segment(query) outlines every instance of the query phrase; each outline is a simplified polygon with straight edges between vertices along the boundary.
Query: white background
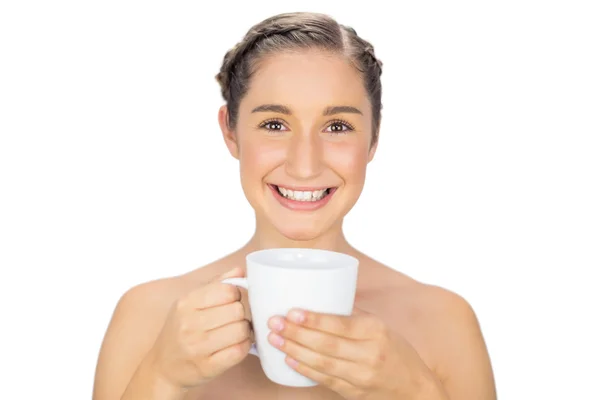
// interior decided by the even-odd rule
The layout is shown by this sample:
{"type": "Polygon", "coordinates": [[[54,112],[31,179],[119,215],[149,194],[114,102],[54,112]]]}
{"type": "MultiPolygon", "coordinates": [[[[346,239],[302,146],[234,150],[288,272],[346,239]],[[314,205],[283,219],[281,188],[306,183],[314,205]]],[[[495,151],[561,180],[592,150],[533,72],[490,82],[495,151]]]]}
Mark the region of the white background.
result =
{"type": "Polygon", "coordinates": [[[363,196],[347,218],[346,233],[352,244],[377,259],[420,280],[446,287],[464,296],[477,311],[493,362],[500,399],[599,398],[598,283],[596,272],[600,265],[600,60],[600,15],[591,2],[570,1],[338,2],[308,1],[294,2],[106,1],[12,1],[0,4],[0,294],[1,298],[0,399],[90,399],[97,352],[119,295],[135,284],[192,270],[221,257],[247,242],[253,230],[253,214],[241,191],[236,161],[227,154],[217,122],[217,108],[223,103],[215,77],[225,52],[238,42],[250,26],[273,14],[290,11],[316,11],[330,14],[374,44],[377,56],[384,62],[382,131],[378,155],[370,166],[363,196]]]}

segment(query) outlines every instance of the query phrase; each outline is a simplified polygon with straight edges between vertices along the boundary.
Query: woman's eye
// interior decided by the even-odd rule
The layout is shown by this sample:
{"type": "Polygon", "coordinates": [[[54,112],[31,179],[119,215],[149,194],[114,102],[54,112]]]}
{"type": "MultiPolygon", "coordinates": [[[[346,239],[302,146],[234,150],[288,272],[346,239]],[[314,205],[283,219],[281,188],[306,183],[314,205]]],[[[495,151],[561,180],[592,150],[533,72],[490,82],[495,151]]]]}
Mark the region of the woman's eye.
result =
{"type": "Polygon", "coordinates": [[[269,121],[262,124],[261,127],[265,129],[270,132],[280,132],[284,131],[283,127],[285,126],[280,122],[276,121],[269,121]]]}
{"type": "Polygon", "coordinates": [[[282,126],[282,124],[278,122],[270,122],[266,124],[267,128],[267,129],[272,130],[280,130],[282,126]]]}
{"type": "Polygon", "coordinates": [[[331,130],[328,130],[328,132],[333,133],[343,133],[352,129],[347,125],[343,123],[339,122],[334,122],[329,126],[331,130]]]}
{"type": "MultiPolygon", "coordinates": [[[[333,122],[327,127],[326,131],[331,134],[340,134],[348,132],[354,130],[351,126],[343,122],[333,122]]],[[[261,127],[265,129],[270,132],[282,132],[287,131],[283,123],[278,121],[269,121],[262,124],[261,127]]]]}
{"type": "Polygon", "coordinates": [[[344,125],[339,123],[335,123],[331,125],[332,129],[332,131],[336,132],[343,131],[344,129],[344,125]]]}

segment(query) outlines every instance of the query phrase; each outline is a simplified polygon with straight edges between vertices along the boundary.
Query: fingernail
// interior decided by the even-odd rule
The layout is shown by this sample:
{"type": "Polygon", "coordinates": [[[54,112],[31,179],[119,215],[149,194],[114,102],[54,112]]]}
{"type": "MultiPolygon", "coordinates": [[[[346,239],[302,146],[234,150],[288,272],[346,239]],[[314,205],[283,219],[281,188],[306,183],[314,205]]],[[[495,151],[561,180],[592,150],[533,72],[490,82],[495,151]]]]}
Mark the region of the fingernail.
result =
{"type": "Polygon", "coordinates": [[[288,318],[292,321],[296,323],[300,323],[304,322],[305,318],[304,312],[300,310],[293,310],[288,313],[288,318]]]}
{"type": "Polygon", "coordinates": [[[291,368],[296,368],[298,365],[298,361],[294,360],[296,359],[290,358],[288,357],[286,360],[289,366],[293,367],[291,368]]]}
{"type": "Polygon", "coordinates": [[[280,317],[274,317],[269,320],[269,327],[274,330],[277,331],[282,331],[284,327],[284,323],[282,318],[280,317]]]}
{"type": "Polygon", "coordinates": [[[272,333],[269,335],[269,339],[270,343],[277,347],[281,347],[283,345],[284,339],[280,336],[274,333],[272,333]]]}

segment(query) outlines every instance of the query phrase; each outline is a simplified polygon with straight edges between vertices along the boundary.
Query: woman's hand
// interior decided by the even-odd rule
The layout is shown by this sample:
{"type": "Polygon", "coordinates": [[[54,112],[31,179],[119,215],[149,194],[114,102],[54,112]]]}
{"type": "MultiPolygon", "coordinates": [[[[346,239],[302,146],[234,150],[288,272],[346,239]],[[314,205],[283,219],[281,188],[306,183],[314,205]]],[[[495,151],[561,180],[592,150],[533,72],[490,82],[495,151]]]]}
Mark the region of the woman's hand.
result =
{"type": "Polygon", "coordinates": [[[269,319],[269,326],[272,331],[269,335],[269,342],[287,354],[286,361],[289,365],[301,374],[331,389],[347,399],[416,399],[420,398],[437,399],[447,399],[443,391],[431,389],[436,387],[433,375],[409,343],[401,337],[388,329],[384,323],[374,315],[356,309],[351,317],[317,313],[300,310],[292,310],[285,318],[278,316],[269,319]],[[427,397],[418,397],[427,392],[427,397]]]}
{"type": "Polygon", "coordinates": [[[241,268],[235,268],[211,282],[189,293],[175,302],[157,339],[148,356],[155,370],[172,385],[181,388],[189,388],[201,384],[222,373],[244,359],[248,354],[253,338],[249,321],[241,301],[241,294],[237,286],[221,283],[222,279],[245,276],[241,268]]]}

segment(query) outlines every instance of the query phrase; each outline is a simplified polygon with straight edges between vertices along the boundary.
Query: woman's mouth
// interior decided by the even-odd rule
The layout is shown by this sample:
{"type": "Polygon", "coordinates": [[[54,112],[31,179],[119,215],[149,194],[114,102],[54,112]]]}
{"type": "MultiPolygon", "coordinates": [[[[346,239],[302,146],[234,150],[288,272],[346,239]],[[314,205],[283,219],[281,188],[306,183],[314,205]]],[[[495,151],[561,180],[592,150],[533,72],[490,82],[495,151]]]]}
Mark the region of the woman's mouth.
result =
{"type": "Polygon", "coordinates": [[[337,188],[335,187],[316,188],[311,190],[297,190],[271,184],[269,186],[279,202],[286,207],[295,210],[314,210],[323,206],[327,203],[337,188]]]}
{"type": "Polygon", "coordinates": [[[316,201],[320,200],[329,194],[330,188],[323,189],[310,191],[302,191],[287,189],[282,187],[276,186],[277,189],[280,195],[286,198],[291,200],[308,202],[309,201],[316,201]]]}

